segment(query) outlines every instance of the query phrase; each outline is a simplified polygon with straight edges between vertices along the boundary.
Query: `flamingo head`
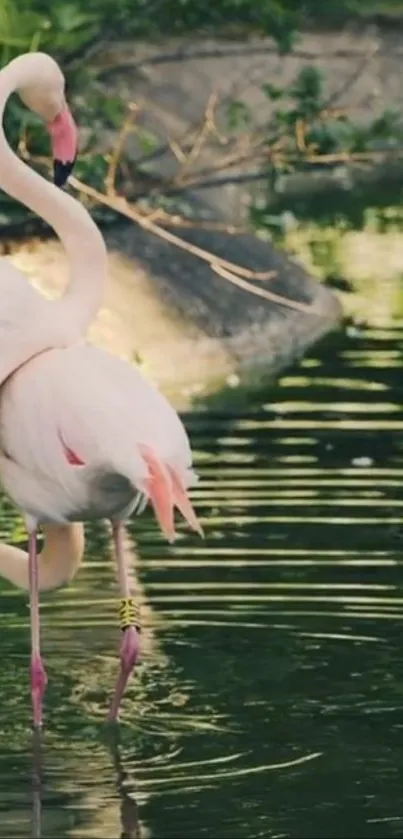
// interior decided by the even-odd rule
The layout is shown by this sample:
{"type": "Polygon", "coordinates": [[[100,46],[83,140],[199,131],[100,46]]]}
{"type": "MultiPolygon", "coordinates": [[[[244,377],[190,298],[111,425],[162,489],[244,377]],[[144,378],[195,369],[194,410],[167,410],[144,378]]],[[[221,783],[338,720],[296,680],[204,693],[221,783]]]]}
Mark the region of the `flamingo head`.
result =
{"type": "Polygon", "coordinates": [[[19,95],[26,106],[45,121],[51,140],[53,161],[54,183],[61,187],[65,184],[73,168],[76,159],[78,139],[76,125],[66,101],[65,92],[65,79],[58,65],[49,55],[42,53],[34,53],[17,58],[14,63],[31,62],[32,82],[17,88],[19,95]]]}

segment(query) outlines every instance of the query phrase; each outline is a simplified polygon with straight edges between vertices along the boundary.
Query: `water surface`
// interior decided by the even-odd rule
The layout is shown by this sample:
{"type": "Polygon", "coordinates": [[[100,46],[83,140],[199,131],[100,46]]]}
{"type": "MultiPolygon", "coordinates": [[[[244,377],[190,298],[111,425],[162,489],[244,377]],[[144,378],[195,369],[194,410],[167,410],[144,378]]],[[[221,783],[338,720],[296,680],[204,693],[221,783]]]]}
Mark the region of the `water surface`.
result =
{"type": "MultiPolygon", "coordinates": [[[[350,330],[330,339],[270,390],[256,396],[245,411],[191,414],[186,418],[202,480],[193,497],[207,534],[202,543],[182,529],[174,547],[164,545],[149,514],[133,522],[130,531],[134,559],[145,604],[145,656],[126,698],[120,731],[108,733],[102,722],[116,667],[116,590],[106,531],[97,525],[88,530],[87,561],[71,587],[42,598],[43,645],[50,681],[46,702],[46,729],[41,750],[30,734],[27,668],[29,649],[27,598],[4,583],[1,588],[0,747],[0,837],[151,837],[155,839],[326,837],[401,837],[403,833],[402,772],[403,768],[402,541],[403,414],[400,389],[403,342],[403,324],[396,320],[381,326],[350,330]]],[[[24,536],[9,504],[3,501],[1,524],[4,538],[18,542],[24,536]]]]}

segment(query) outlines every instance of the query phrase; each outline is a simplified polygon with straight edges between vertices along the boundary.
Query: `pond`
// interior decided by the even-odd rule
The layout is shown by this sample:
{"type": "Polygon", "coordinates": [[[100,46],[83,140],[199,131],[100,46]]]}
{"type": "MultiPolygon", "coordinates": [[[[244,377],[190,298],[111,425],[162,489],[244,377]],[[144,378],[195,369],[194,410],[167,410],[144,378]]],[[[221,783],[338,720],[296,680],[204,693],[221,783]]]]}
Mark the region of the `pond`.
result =
{"type": "MultiPolygon", "coordinates": [[[[46,726],[41,745],[33,739],[29,726],[28,658],[29,650],[27,598],[6,584],[1,584],[0,751],[0,837],[148,837],[155,839],[326,837],[401,837],[403,833],[402,773],[403,769],[402,535],[403,419],[401,400],[403,321],[391,317],[360,328],[348,328],[324,342],[268,391],[253,396],[247,410],[193,413],[186,417],[202,479],[193,496],[207,535],[204,543],[182,529],[172,548],[161,539],[149,513],[131,524],[132,551],[144,600],[147,626],[144,658],[126,696],[120,730],[108,730],[102,722],[115,675],[118,638],[115,579],[105,531],[99,525],[89,528],[86,562],[71,587],[42,597],[43,647],[50,682],[45,702],[46,726]]],[[[1,537],[18,543],[24,536],[10,506],[2,501],[1,537]]]]}

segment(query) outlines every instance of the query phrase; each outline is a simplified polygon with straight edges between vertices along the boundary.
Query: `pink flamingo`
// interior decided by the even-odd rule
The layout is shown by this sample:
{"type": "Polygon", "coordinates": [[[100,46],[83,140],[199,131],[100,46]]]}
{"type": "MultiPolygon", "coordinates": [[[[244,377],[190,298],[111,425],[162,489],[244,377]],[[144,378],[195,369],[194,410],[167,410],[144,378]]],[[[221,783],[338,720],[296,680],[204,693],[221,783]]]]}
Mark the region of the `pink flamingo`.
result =
{"type": "MultiPolygon", "coordinates": [[[[50,221],[66,246],[70,261],[70,284],[63,298],[51,303],[39,297],[34,305],[44,304],[43,319],[29,325],[27,341],[16,316],[8,340],[9,359],[0,369],[1,398],[0,403],[0,475],[5,490],[23,513],[28,535],[28,555],[5,546],[0,552],[0,573],[16,585],[29,589],[31,620],[31,691],[34,727],[42,725],[42,705],[47,679],[40,651],[39,590],[61,584],[77,570],[83,551],[82,527],[68,523],[103,517],[111,520],[121,599],[119,614],[123,635],[120,652],[120,668],[109,712],[110,720],[116,720],[125,686],[139,654],[139,618],[130,591],[122,544],[123,521],[150,500],[163,534],[171,541],[175,538],[174,507],[178,508],[193,530],[203,533],[188,497],[188,488],[196,482],[188,436],[176,412],[162,394],[146,381],[138,369],[97,348],[77,343],[100,305],[106,273],[106,252],[102,237],[89,215],[79,203],[42,179],[17,159],[0,133],[0,160],[7,147],[8,165],[6,175],[0,174],[0,183],[11,194],[50,221]],[[44,526],[45,548],[38,559],[36,547],[38,526],[44,526]]],[[[55,179],[59,185],[72,168],[76,150],[76,128],[65,103],[61,72],[51,57],[38,53],[19,57],[0,73],[0,100],[18,88],[26,104],[49,120],[55,163],[55,179]]],[[[29,300],[25,312],[28,322],[29,300]]]]}

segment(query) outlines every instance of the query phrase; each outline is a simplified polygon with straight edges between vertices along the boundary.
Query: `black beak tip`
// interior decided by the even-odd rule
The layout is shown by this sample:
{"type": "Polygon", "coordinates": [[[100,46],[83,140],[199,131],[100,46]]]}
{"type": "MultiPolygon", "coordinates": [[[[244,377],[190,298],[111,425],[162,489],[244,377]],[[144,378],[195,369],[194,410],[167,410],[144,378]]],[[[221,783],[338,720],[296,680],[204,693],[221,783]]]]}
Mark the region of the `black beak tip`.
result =
{"type": "Polygon", "coordinates": [[[61,188],[65,185],[73,169],[76,160],[69,162],[63,162],[59,160],[53,160],[53,181],[56,186],[61,188]]]}

